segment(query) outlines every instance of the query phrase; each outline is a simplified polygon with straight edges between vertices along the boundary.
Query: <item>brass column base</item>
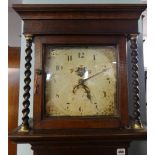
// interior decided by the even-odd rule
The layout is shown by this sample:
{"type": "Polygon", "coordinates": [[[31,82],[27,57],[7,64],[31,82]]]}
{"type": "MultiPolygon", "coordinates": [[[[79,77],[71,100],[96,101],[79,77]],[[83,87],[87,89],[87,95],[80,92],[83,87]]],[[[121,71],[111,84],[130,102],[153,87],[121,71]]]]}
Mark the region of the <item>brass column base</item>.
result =
{"type": "Polygon", "coordinates": [[[20,130],[19,128],[19,132],[29,132],[30,130],[30,128],[29,127],[22,124],[20,130]]]}
{"type": "Polygon", "coordinates": [[[141,124],[137,123],[133,123],[135,124],[132,124],[131,128],[134,129],[143,129],[143,125],[140,123],[141,124]]]}

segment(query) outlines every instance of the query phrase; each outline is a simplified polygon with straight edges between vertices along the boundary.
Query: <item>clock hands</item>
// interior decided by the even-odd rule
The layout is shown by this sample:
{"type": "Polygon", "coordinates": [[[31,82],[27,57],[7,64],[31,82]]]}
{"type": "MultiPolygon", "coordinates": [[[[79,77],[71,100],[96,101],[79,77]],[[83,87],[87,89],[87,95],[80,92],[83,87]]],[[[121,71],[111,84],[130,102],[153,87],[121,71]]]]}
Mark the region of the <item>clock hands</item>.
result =
{"type": "Polygon", "coordinates": [[[105,68],[107,69],[104,69],[101,71],[85,79],[80,79],[83,80],[79,82],[83,83],[92,78],[95,77],[100,74],[108,70],[109,70],[109,68],[105,68]]]}
{"type": "Polygon", "coordinates": [[[101,71],[85,79],[80,79],[77,85],[75,87],[74,85],[73,92],[75,94],[77,88],[78,90],[80,86],[84,89],[87,94],[87,98],[90,100],[91,100],[91,96],[90,91],[88,87],[88,86],[85,85],[85,82],[90,79],[97,76],[98,75],[110,69],[109,68],[105,69],[104,69],[101,71]]]}
{"type": "Polygon", "coordinates": [[[90,94],[90,91],[89,88],[82,82],[82,79],[80,79],[78,85],[74,86],[73,91],[74,95],[76,91],[76,89],[79,89],[80,85],[85,91],[87,95],[87,98],[90,100],[91,100],[91,94],[90,94]],[[82,82],[82,83],[81,82],[82,82]]]}

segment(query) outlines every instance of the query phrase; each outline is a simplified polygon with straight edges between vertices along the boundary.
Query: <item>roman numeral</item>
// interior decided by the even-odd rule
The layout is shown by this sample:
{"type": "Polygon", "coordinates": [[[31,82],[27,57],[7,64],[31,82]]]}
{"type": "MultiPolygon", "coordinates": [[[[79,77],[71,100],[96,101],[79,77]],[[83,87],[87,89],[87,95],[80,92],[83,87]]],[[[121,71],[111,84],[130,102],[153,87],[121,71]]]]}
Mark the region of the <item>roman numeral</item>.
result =
{"type": "Polygon", "coordinates": [[[93,59],[95,62],[96,57],[95,59],[95,55],[93,55],[93,59]]]}
{"type": "Polygon", "coordinates": [[[79,58],[84,58],[85,57],[85,53],[83,52],[79,52],[78,55],[79,58]]]}
{"type": "Polygon", "coordinates": [[[68,57],[68,61],[72,61],[72,55],[71,55],[69,56],[68,57]]]}
{"type": "Polygon", "coordinates": [[[63,66],[60,65],[56,65],[56,70],[58,71],[63,69],[63,66]]]}

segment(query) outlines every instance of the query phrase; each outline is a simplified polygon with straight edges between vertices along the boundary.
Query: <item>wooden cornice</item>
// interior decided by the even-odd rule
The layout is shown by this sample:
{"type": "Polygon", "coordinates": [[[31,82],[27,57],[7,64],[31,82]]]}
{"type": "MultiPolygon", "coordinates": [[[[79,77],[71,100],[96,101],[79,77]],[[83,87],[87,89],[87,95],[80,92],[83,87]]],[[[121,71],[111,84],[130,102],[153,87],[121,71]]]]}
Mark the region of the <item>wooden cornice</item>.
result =
{"type": "Polygon", "coordinates": [[[145,4],[58,4],[16,4],[12,6],[19,15],[20,15],[23,20],[28,19],[138,19],[141,13],[146,9],[147,5],[145,4]]]}

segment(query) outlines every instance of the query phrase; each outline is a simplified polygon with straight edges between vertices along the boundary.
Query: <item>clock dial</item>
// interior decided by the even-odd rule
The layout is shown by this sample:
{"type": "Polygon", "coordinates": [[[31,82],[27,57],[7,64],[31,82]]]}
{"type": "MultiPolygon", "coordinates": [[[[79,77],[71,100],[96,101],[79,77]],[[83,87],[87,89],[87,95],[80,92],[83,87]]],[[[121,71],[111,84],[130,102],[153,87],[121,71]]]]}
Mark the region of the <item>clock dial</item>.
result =
{"type": "Polygon", "coordinates": [[[46,113],[51,116],[84,116],[117,115],[117,110],[116,94],[117,84],[116,79],[117,74],[116,65],[116,48],[113,46],[102,46],[68,47],[56,47],[48,46],[46,52],[46,61],[45,65],[46,77],[45,100],[46,104],[46,113]]]}

